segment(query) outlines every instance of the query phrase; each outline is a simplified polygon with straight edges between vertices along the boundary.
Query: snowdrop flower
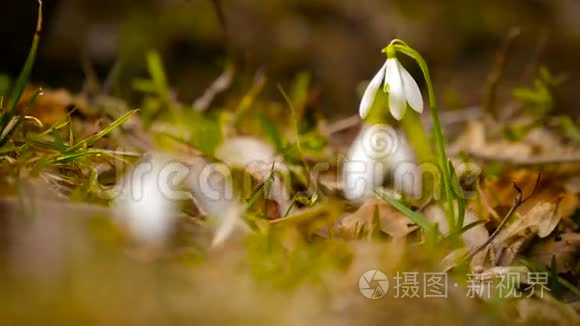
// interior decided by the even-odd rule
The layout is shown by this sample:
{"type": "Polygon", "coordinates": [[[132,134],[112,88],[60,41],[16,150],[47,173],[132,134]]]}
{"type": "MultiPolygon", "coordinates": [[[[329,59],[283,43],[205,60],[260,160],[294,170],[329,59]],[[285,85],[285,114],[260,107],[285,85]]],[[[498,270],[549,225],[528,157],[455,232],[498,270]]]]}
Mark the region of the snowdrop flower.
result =
{"type": "Polygon", "coordinates": [[[423,111],[423,99],[419,88],[416,82],[406,69],[404,68],[392,52],[388,47],[386,51],[388,57],[385,63],[369,83],[360,102],[359,113],[363,119],[367,116],[373,104],[376,94],[383,85],[384,91],[389,93],[389,98],[388,103],[391,114],[395,119],[400,120],[403,118],[407,103],[414,110],[420,113],[423,111]]]}
{"type": "Polygon", "coordinates": [[[216,247],[220,246],[229,238],[236,233],[248,232],[248,228],[242,219],[244,211],[244,206],[235,196],[231,179],[231,171],[227,165],[220,163],[210,163],[200,158],[193,162],[189,181],[196,206],[208,217],[208,220],[214,230],[214,234],[211,246],[216,247]]]}
{"type": "MultiPolygon", "coordinates": [[[[275,149],[267,143],[259,139],[250,137],[237,137],[227,140],[217,148],[215,156],[224,162],[229,166],[243,168],[248,172],[257,178],[261,182],[265,182],[270,176],[273,165],[277,171],[285,175],[288,173],[288,169],[284,163],[277,158],[275,149]]],[[[280,216],[284,215],[290,205],[290,196],[284,184],[284,178],[277,174],[274,174],[274,179],[270,187],[270,192],[266,195],[271,199],[278,203],[280,216]]]]}
{"type": "Polygon", "coordinates": [[[343,165],[342,178],[343,192],[346,198],[354,202],[361,202],[373,196],[373,192],[376,187],[382,186],[386,179],[392,180],[390,186],[396,191],[418,198],[421,193],[421,173],[410,145],[403,134],[389,126],[379,125],[364,125],[349,151],[343,165]]]}
{"type": "Polygon", "coordinates": [[[119,195],[115,200],[114,213],[119,223],[126,227],[136,241],[141,244],[153,247],[162,247],[165,243],[172,230],[179,208],[177,198],[173,198],[168,191],[173,182],[171,172],[164,168],[172,161],[158,155],[154,155],[146,159],[142,160],[130,171],[123,178],[119,195]]]}

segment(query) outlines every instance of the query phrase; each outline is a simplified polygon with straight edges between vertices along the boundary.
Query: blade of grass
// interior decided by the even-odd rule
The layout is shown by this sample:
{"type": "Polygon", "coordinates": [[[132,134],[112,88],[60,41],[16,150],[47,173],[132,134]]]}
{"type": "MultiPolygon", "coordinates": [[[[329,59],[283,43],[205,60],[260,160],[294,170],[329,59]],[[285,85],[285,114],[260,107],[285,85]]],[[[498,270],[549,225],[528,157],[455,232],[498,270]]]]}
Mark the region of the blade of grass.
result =
{"type": "Polygon", "coordinates": [[[74,107],[73,109],[69,111],[65,117],[55,123],[49,128],[39,134],[39,136],[43,136],[47,135],[51,133],[55,130],[57,130],[61,129],[65,127],[71,123],[71,116],[77,109],[77,107],[74,107]]]}
{"type": "Polygon", "coordinates": [[[42,1],[38,0],[38,9],[37,24],[33,39],[31,48],[29,52],[23,68],[20,73],[16,82],[8,103],[7,112],[2,117],[0,123],[0,134],[3,134],[6,127],[14,116],[18,104],[21,98],[29,78],[36,59],[38,45],[42,28],[43,17],[42,10],[42,1]]]}
{"type": "Polygon", "coordinates": [[[17,152],[23,147],[21,146],[11,146],[9,147],[5,147],[0,149],[0,155],[3,155],[15,152],[17,152]]]}
{"type": "Polygon", "coordinates": [[[16,119],[13,124],[7,123],[10,125],[10,129],[3,128],[3,130],[0,134],[2,138],[0,140],[0,147],[4,146],[8,141],[16,130],[20,124],[25,118],[27,114],[34,105],[38,96],[42,95],[42,89],[37,89],[33,95],[30,99],[26,107],[20,116],[12,119],[16,119]]]}
{"type": "Polygon", "coordinates": [[[311,196],[313,197],[307,197],[300,193],[295,194],[291,200],[289,205],[284,215],[284,217],[288,216],[296,204],[296,202],[297,202],[309,207],[312,206],[318,201],[319,197],[317,192],[316,192],[311,196]]]}
{"type": "Polygon", "coordinates": [[[86,157],[86,156],[99,155],[103,154],[103,151],[99,150],[88,150],[86,151],[61,155],[54,159],[55,164],[56,163],[69,163],[79,158],[86,157]]]}
{"type": "Polygon", "coordinates": [[[257,118],[263,130],[270,141],[274,146],[277,151],[281,152],[284,146],[283,143],[283,139],[280,133],[277,129],[275,125],[263,114],[261,112],[257,113],[257,118]]]}
{"type": "Polygon", "coordinates": [[[319,206],[310,208],[299,212],[295,214],[282,218],[270,221],[270,225],[286,225],[294,223],[303,223],[310,220],[318,218],[328,213],[330,210],[329,204],[326,203],[319,206]]]}
{"type": "Polygon", "coordinates": [[[161,57],[157,51],[152,50],[147,53],[147,61],[148,69],[152,79],[152,81],[159,96],[164,100],[168,100],[169,96],[169,89],[165,71],[162,61],[161,57]]]}
{"type": "Polygon", "coordinates": [[[140,110],[136,109],[128,112],[116,120],[107,127],[102,130],[96,134],[87,138],[86,138],[75,145],[67,149],[64,153],[70,153],[84,146],[89,146],[108,134],[115,129],[124,123],[135,114],[135,113],[140,110]]]}
{"type": "Polygon", "coordinates": [[[270,173],[268,177],[260,186],[250,197],[246,202],[245,209],[247,210],[253,206],[261,196],[264,198],[269,194],[269,191],[270,187],[274,180],[274,165],[273,163],[270,173]]]}
{"type": "Polygon", "coordinates": [[[400,201],[391,197],[382,189],[376,189],[375,193],[378,197],[382,199],[394,207],[416,224],[426,231],[430,231],[432,228],[432,226],[423,215],[412,210],[406,206],[400,201]]]}
{"type": "Polygon", "coordinates": [[[465,226],[460,229],[450,233],[446,236],[446,239],[451,239],[453,238],[461,235],[478,225],[486,223],[486,221],[482,220],[477,220],[479,221],[472,222],[465,226]]]}

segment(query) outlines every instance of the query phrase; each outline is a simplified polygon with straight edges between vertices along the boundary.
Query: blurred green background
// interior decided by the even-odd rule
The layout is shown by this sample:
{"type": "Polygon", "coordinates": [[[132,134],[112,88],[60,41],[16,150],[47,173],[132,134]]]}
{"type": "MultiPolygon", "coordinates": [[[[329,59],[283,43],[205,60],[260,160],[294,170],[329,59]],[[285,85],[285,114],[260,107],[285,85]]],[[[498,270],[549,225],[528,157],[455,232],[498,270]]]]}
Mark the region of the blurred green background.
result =
{"type": "MultiPolygon", "coordinates": [[[[487,78],[494,65],[496,53],[501,49],[511,29],[519,26],[522,35],[514,41],[499,99],[509,99],[512,87],[530,85],[540,64],[545,64],[553,73],[567,75],[567,81],[556,91],[556,108],[570,113],[579,111],[577,100],[580,42],[580,0],[444,0],[434,1],[400,0],[385,1],[375,0],[345,1],[317,0],[241,0],[237,1],[199,0],[45,0],[46,18],[38,60],[33,75],[33,81],[52,87],[65,87],[75,92],[82,89],[88,66],[92,66],[103,83],[117,62],[118,72],[109,79],[108,90],[129,99],[132,79],[146,74],[144,53],[149,49],[158,49],[163,56],[170,80],[180,101],[191,101],[198,97],[223,70],[228,61],[236,63],[238,77],[245,76],[249,82],[257,70],[266,71],[268,78],[265,96],[280,97],[276,84],[286,85],[301,71],[311,72],[313,84],[319,92],[317,104],[323,111],[341,116],[356,113],[359,98],[357,90],[361,82],[370,78],[385,60],[379,50],[394,37],[403,39],[423,53],[430,65],[440,99],[446,110],[481,104],[487,78]]],[[[34,26],[36,0],[1,0],[0,5],[0,31],[2,46],[0,72],[15,76],[25,60],[34,26]]],[[[418,69],[408,65],[414,75],[418,69]]]]}

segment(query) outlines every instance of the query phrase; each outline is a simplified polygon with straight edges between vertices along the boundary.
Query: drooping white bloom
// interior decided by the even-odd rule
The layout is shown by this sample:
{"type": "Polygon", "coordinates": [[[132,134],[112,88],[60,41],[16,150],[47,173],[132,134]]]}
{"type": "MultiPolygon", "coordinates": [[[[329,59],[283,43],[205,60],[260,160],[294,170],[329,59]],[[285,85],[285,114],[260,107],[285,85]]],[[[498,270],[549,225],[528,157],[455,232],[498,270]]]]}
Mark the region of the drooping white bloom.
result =
{"type": "Polygon", "coordinates": [[[244,211],[244,206],[235,196],[231,179],[231,173],[230,169],[227,165],[220,163],[210,163],[198,157],[191,165],[190,182],[191,189],[196,206],[208,217],[208,220],[214,230],[214,234],[211,246],[216,247],[221,245],[236,232],[244,232],[248,230],[242,219],[244,211]]]}
{"type": "Polygon", "coordinates": [[[215,153],[216,157],[232,167],[238,167],[244,169],[255,177],[261,182],[265,182],[270,176],[273,165],[277,172],[273,177],[273,181],[267,194],[268,198],[273,200],[278,203],[280,216],[283,216],[290,205],[290,196],[285,186],[284,181],[280,174],[288,174],[288,169],[284,163],[276,157],[276,151],[271,145],[259,139],[251,137],[237,137],[227,140],[219,146],[215,153]]]}
{"type": "Polygon", "coordinates": [[[363,119],[367,116],[373,104],[376,94],[383,85],[385,90],[389,95],[388,103],[391,114],[395,119],[400,120],[403,118],[407,103],[414,110],[420,113],[423,111],[423,99],[419,88],[415,80],[396,58],[388,58],[385,63],[369,83],[360,102],[359,113],[363,119]]]}
{"type": "Polygon", "coordinates": [[[158,247],[163,246],[173,227],[179,208],[177,198],[173,196],[170,188],[173,181],[170,169],[167,169],[170,159],[158,155],[153,155],[140,162],[127,173],[122,180],[120,192],[115,201],[114,211],[118,221],[125,226],[137,242],[144,245],[158,247]]]}
{"type": "Polygon", "coordinates": [[[230,170],[227,165],[220,163],[211,163],[201,158],[192,159],[186,163],[158,154],[154,154],[140,161],[123,179],[120,192],[115,201],[114,211],[118,222],[125,227],[139,244],[151,247],[163,247],[172,231],[179,212],[179,202],[183,200],[193,200],[201,212],[207,216],[210,224],[214,230],[212,246],[217,246],[221,244],[237,231],[245,231],[247,228],[241,218],[244,211],[243,204],[234,196],[230,170]],[[182,182],[191,184],[191,192],[179,189],[182,182]]]}
{"type": "Polygon", "coordinates": [[[412,149],[403,134],[389,126],[379,125],[364,125],[350,148],[343,166],[342,177],[343,192],[346,198],[354,202],[361,202],[372,196],[375,188],[382,185],[386,180],[391,179],[390,187],[396,191],[418,198],[421,193],[421,173],[412,149]]]}

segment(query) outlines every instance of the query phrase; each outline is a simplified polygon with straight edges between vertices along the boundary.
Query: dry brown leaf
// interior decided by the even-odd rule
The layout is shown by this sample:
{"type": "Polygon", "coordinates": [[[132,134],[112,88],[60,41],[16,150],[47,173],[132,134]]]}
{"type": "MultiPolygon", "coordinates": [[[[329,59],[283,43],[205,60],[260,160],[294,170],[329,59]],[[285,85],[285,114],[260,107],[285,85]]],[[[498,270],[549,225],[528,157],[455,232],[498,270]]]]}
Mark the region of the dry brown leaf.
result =
{"type": "Polygon", "coordinates": [[[509,265],[518,254],[525,249],[531,238],[535,235],[543,238],[551,234],[558,224],[561,218],[557,213],[556,204],[548,202],[543,202],[535,206],[524,215],[522,215],[515,221],[502,230],[497,237],[492,243],[491,260],[493,265],[501,264],[502,265],[509,265]]]}
{"type": "Polygon", "coordinates": [[[463,134],[459,136],[456,142],[450,146],[449,152],[453,154],[464,152],[480,157],[486,158],[493,157],[499,160],[508,160],[514,157],[523,158],[529,157],[533,154],[533,149],[531,145],[522,142],[518,143],[515,143],[502,139],[494,141],[487,140],[486,127],[483,121],[471,121],[467,126],[463,134]]]}
{"type": "Polygon", "coordinates": [[[511,243],[507,248],[501,247],[503,248],[490,247],[490,260],[497,265],[502,266],[510,265],[519,254],[529,245],[531,241],[534,237],[534,234],[530,233],[518,238],[511,243]]]}
{"type": "MultiPolygon", "coordinates": [[[[36,117],[45,124],[50,125],[55,123],[65,118],[69,106],[73,105],[74,100],[72,95],[67,91],[63,89],[58,89],[54,90],[48,89],[43,89],[42,95],[37,98],[36,102],[29,115],[36,117]]],[[[27,87],[24,92],[20,104],[22,108],[27,104],[32,96],[36,91],[37,88],[33,87],[27,87]]]]}
{"type": "MultiPolygon", "coordinates": [[[[567,180],[577,175],[580,171],[577,169],[567,170],[563,169],[560,173],[543,173],[540,184],[537,187],[534,195],[519,208],[518,212],[523,215],[540,203],[545,202],[552,202],[560,200],[559,208],[560,210],[559,215],[565,218],[571,215],[579,205],[578,199],[576,194],[568,190],[563,184],[562,180],[567,180]]],[[[528,169],[518,169],[509,172],[504,176],[496,180],[491,179],[483,184],[482,188],[488,205],[497,210],[507,210],[512,204],[513,200],[517,195],[517,191],[513,188],[513,183],[517,184],[524,194],[530,194],[534,189],[538,176],[538,172],[528,169]]]]}
{"type": "MultiPolygon", "coordinates": [[[[537,219],[539,220],[538,229],[537,233],[540,238],[544,238],[550,235],[554,231],[561,219],[561,215],[559,214],[557,204],[543,203],[537,206],[547,211],[540,211],[538,214],[534,209],[527,214],[535,217],[532,212],[536,213],[537,219]]],[[[530,217],[527,218],[530,219],[530,223],[532,222],[530,217]]]]}
{"type": "Polygon", "coordinates": [[[556,204],[548,202],[544,202],[535,206],[529,211],[521,216],[514,222],[503,230],[501,232],[496,241],[497,244],[508,240],[511,238],[523,235],[527,232],[532,232],[543,238],[549,235],[555,228],[561,218],[557,213],[556,204]]]}
{"type": "Polygon", "coordinates": [[[555,257],[556,263],[556,270],[560,273],[566,273],[574,270],[580,253],[580,234],[576,233],[565,233],[556,237],[556,236],[541,240],[533,244],[527,256],[533,261],[543,264],[547,267],[551,266],[552,257],[555,257]]]}
{"type": "MultiPolygon", "coordinates": [[[[486,161],[500,161],[526,165],[530,164],[556,162],[564,161],[571,162],[578,162],[580,153],[576,144],[569,144],[558,134],[546,128],[540,127],[535,128],[528,133],[525,138],[515,142],[509,141],[503,137],[499,137],[499,129],[497,125],[486,125],[484,121],[473,121],[468,124],[463,133],[449,148],[449,152],[453,155],[460,153],[467,153],[479,159],[486,161]],[[494,135],[489,135],[489,129],[496,131],[494,135]]],[[[523,123],[528,123],[532,121],[526,121],[523,123]]]]}
{"type": "Polygon", "coordinates": [[[388,204],[381,200],[375,199],[368,199],[357,211],[345,216],[336,223],[335,230],[340,237],[347,239],[351,239],[355,233],[356,229],[364,227],[367,231],[370,227],[375,209],[378,209],[381,230],[385,233],[394,238],[403,238],[418,228],[414,223],[401,213],[388,204]]]}

